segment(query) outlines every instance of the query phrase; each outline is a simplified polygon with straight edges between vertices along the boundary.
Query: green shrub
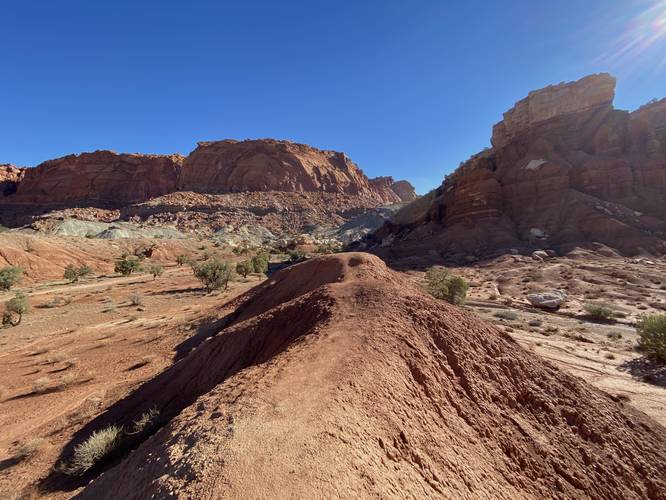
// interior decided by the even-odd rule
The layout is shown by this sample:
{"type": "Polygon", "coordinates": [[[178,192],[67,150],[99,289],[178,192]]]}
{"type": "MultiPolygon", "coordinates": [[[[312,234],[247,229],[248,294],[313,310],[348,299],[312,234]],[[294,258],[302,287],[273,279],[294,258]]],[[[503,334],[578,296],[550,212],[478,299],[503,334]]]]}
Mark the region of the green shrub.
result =
{"type": "Polygon", "coordinates": [[[465,301],[468,288],[467,282],[461,277],[449,274],[447,270],[442,267],[436,266],[429,269],[426,273],[426,289],[434,297],[445,300],[455,305],[462,305],[465,301]]]}
{"type": "Polygon", "coordinates": [[[71,462],[63,467],[62,471],[69,475],[82,475],[89,470],[116,449],[120,445],[122,429],[114,424],[99,431],[93,432],[90,437],[75,447],[71,462]]]}
{"type": "Polygon", "coordinates": [[[2,319],[3,326],[16,326],[20,324],[23,315],[27,313],[29,309],[29,307],[26,295],[21,292],[17,292],[14,297],[5,304],[5,310],[2,319]]]}
{"type": "Polygon", "coordinates": [[[153,263],[148,267],[148,271],[153,277],[155,279],[160,276],[164,273],[164,268],[161,264],[157,263],[153,263]]]}
{"type": "Polygon", "coordinates": [[[228,263],[215,258],[206,261],[200,264],[192,264],[192,268],[194,275],[203,285],[208,292],[224,288],[226,291],[229,281],[233,278],[232,268],[228,263]]]}
{"type": "Polygon", "coordinates": [[[264,274],[266,274],[268,270],[269,264],[269,254],[263,251],[251,258],[251,263],[253,268],[253,272],[264,274]]]}
{"type": "Polygon", "coordinates": [[[302,261],[306,260],[307,257],[305,253],[299,250],[289,250],[288,252],[289,258],[289,262],[294,263],[302,262],[302,261]]]}
{"type": "Polygon", "coordinates": [[[637,324],[637,330],[640,337],[639,342],[639,347],[644,350],[649,357],[661,362],[666,362],[666,314],[643,315],[637,324]]]}
{"type": "Polygon", "coordinates": [[[141,270],[140,263],[137,259],[132,259],[125,257],[124,258],[117,260],[115,266],[114,271],[124,276],[130,276],[133,272],[141,270]]]}
{"type": "Polygon", "coordinates": [[[79,267],[74,266],[73,264],[70,264],[65,268],[63,277],[72,283],[77,281],[81,278],[86,276],[92,273],[92,269],[87,265],[83,265],[79,267]]]}
{"type": "Polygon", "coordinates": [[[248,260],[237,263],[236,268],[237,273],[245,278],[249,274],[255,272],[253,264],[251,260],[248,260]]]}
{"type": "Polygon", "coordinates": [[[189,261],[189,257],[183,254],[178,254],[180,255],[176,256],[176,262],[178,266],[181,266],[188,263],[189,261]]]}
{"type": "Polygon", "coordinates": [[[616,313],[609,305],[601,303],[587,303],[584,305],[584,309],[586,312],[588,317],[595,321],[610,321],[616,317],[616,313]]]}
{"type": "Polygon", "coordinates": [[[0,269],[0,290],[10,290],[12,286],[13,286],[21,282],[23,272],[21,268],[14,266],[8,266],[0,269]]]}

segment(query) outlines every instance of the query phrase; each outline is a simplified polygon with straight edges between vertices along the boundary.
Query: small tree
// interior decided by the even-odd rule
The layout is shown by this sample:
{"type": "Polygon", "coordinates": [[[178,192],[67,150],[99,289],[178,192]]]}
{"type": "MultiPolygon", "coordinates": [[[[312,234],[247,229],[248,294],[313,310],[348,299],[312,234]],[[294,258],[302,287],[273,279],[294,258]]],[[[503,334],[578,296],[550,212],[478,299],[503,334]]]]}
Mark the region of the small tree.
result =
{"type": "Polygon", "coordinates": [[[268,270],[269,258],[269,254],[266,252],[261,252],[255,256],[251,259],[251,263],[253,268],[253,272],[265,274],[268,270]]]}
{"type": "Polygon", "coordinates": [[[181,266],[188,263],[189,262],[189,258],[185,255],[184,254],[180,254],[176,256],[176,262],[178,266],[181,266]]]}
{"type": "Polygon", "coordinates": [[[236,265],[236,272],[244,278],[246,278],[248,274],[255,272],[253,264],[251,260],[248,260],[240,262],[236,265]]]}
{"type": "Polygon", "coordinates": [[[29,308],[26,295],[21,292],[17,292],[14,297],[5,304],[5,311],[2,318],[2,322],[3,326],[15,326],[19,325],[22,319],[22,316],[28,312],[29,308]]]}
{"type": "Polygon", "coordinates": [[[134,272],[140,270],[140,262],[136,259],[132,259],[125,257],[115,262],[117,263],[115,265],[114,271],[119,273],[124,276],[130,276],[134,272]]]}
{"type": "Polygon", "coordinates": [[[152,274],[154,279],[155,279],[163,274],[164,270],[163,266],[161,264],[157,263],[153,263],[149,266],[148,270],[150,274],[152,274]]]}
{"type": "Polygon", "coordinates": [[[637,330],[640,337],[639,342],[639,347],[645,351],[648,357],[652,358],[660,362],[666,362],[666,314],[643,315],[637,324],[637,330]]]}
{"type": "Polygon", "coordinates": [[[92,269],[87,265],[83,265],[79,267],[74,266],[73,264],[69,264],[64,271],[64,278],[72,283],[78,281],[80,277],[84,277],[92,273],[92,269]]]}
{"type": "Polygon", "coordinates": [[[224,288],[226,290],[228,286],[228,282],[232,279],[232,268],[228,263],[214,258],[199,264],[192,264],[192,268],[194,275],[204,286],[208,292],[224,288]]]}
{"type": "Polygon", "coordinates": [[[426,288],[429,293],[437,298],[445,300],[454,305],[462,305],[465,301],[469,284],[463,278],[454,275],[450,275],[446,269],[438,266],[429,269],[426,273],[426,288]]]}
{"type": "Polygon", "coordinates": [[[8,266],[0,269],[0,290],[10,290],[12,286],[13,286],[21,282],[23,272],[21,268],[14,266],[8,266]]]}

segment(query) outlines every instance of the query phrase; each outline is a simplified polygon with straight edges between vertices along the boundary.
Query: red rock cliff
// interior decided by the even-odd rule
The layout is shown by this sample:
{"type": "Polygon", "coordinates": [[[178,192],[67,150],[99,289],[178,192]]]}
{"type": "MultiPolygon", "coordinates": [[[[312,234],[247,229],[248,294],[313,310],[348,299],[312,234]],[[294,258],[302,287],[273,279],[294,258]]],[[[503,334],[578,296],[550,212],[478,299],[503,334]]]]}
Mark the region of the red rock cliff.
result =
{"type": "Polygon", "coordinates": [[[513,248],[559,247],[564,248],[598,242],[630,254],[644,252],[666,253],[666,101],[653,102],[633,113],[612,109],[615,79],[605,73],[534,92],[515,105],[493,129],[493,147],[471,158],[446,179],[442,186],[398,215],[396,224],[382,228],[376,238],[394,235],[394,252],[405,255],[436,250],[443,256],[488,254],[513,248]]]}

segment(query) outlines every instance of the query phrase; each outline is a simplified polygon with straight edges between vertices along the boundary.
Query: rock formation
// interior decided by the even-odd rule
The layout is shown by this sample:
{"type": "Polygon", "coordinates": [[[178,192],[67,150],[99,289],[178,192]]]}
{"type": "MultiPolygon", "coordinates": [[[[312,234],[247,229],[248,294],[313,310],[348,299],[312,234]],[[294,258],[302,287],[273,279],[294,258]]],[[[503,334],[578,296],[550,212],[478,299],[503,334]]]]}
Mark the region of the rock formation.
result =
{"type": "Polygon", "coordinates": [[[18,184],[22,178],[25,170],[10,164],[0,164],[0,197],[12,194],[16,191],[18,184]]]}
{"type": "Polygon", "coordinates": [[[493,129],[492,147],[474,156],[447,177],[439,188],[407,207],[375,235],[375,241],[391,242],[391,250],[381,250],[397,257],[429,253],[452,259],[506,252],[510,249],[533,250],[544,247],[566,251],[576,245],[604,244],[626,254],[666,253],[666,100],[653,102],[632,113],[613,109],[614,77],[600,73],[572,83],[553,86],[534,92],[515,105],[493,129]]]}
{"type": "MultiPolygon", "coordinates": [[[[410,201],[415,197],[414,188],[406,181],[395,182],[390,177],[371,180],[343,153],[319,150],[302,144],[266,139],[262,140],[202,142],[187,158],[177,155],[119,154],[107,151],[71,155],[45,162],[34,168],[21,169],[11,166],[0,166],[0,223],[17,226],[38,222],[52,215],[58,219],[78,217],[86,210],[85,219],[94,221],[96,213],[107,222],[117,221],[99,209],[116,210],[116,217],[133,217],[148,210],[155,221],[191,219],[180,228],[213,218],[217,230],[220,223],[242,224],[273,213],[284,215],[284,225],[299,221],[290,228],[295,231],[304,226],[321,223],[326,214],[334,214],[331,223],[346,221],[368,208],[410,201]],[[202,205],[201,195],[219,196],[202,205]],[[198,213],[191,217],[183,212],[191,209],[198,213]],[[62,209],[70,209],[70,213],[62,213],[62,209]],[[224,203],[231,203],[225,211],[224,203]]],[[[272,228],[277,230],[279,225],[271,222],[272,228]]]]}
{"type": "Polygon", "coordinates": [[[143,201],[175,190],[183,157],[175,155],[118,154],[110,151],[97,151],[78,155],[70,155],[57,159],[47,161],[34,168],[25,169],[23,177],[17,186],[15,193],[5,198],[1,203],[10,203],[40,205],[120,206],[130,203],[143,201]]]}
{"type": "Polygon", "coordinates": [[[403,200],[388,186],[374,184],[365,175],[344,153],[319,150],[306,145],[267,139],[262,140],[201,142],[185,161],[179,183],[180,190],[210,193],[222,193],[252,191],[327,192],[366,196],[377,200],[382,203],[397,203],[403,200]]]}
{"type": "MultiPolygon", "coordinates": [[[[138,432],[126,432],[120,443],[122,450],[108,463],[73,483],[60,483],[61,488],[85,487],[76,498],[355,498],[412,496],[427,498],[659,498],[666,489],[666,432],[659,424],[527,351],[503,333],[469,313],[432,298],[371,254],[349,253],[314,259],[281,271],[234,303],[235,312],[219,322],[224,328],[168,369],[81,429],[60,457],[67,463],[75,446],[96,431],[112,424],[131,430],[151,407],[160,413],[138,432]]],[[[47,485],[59,485],[56,471],[47,485]]]]}

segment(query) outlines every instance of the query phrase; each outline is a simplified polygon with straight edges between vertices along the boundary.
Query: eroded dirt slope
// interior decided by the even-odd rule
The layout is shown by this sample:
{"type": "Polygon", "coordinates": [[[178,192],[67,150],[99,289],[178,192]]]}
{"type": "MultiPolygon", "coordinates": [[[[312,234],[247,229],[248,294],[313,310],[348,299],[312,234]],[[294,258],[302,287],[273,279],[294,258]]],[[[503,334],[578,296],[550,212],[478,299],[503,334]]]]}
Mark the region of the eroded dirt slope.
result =
{"type": "Polygon", "coordinates": [[[160,409],[161,428],[119,463],[96,479],[79,494],[83,498],[135,498],[180,496],[193,498],[350,497],[554,498],[660,498],[665,490],[666,440],[663,426],[524,350],[507,335],[466,312],[436,301],[371,255],[351,253],[319,258],[282,271],[240,300],[232,323],[215,337],[79,431],[62,456],[67,459],[73,445],[107,424],[129,425],[152,405],[160,409]]]}

